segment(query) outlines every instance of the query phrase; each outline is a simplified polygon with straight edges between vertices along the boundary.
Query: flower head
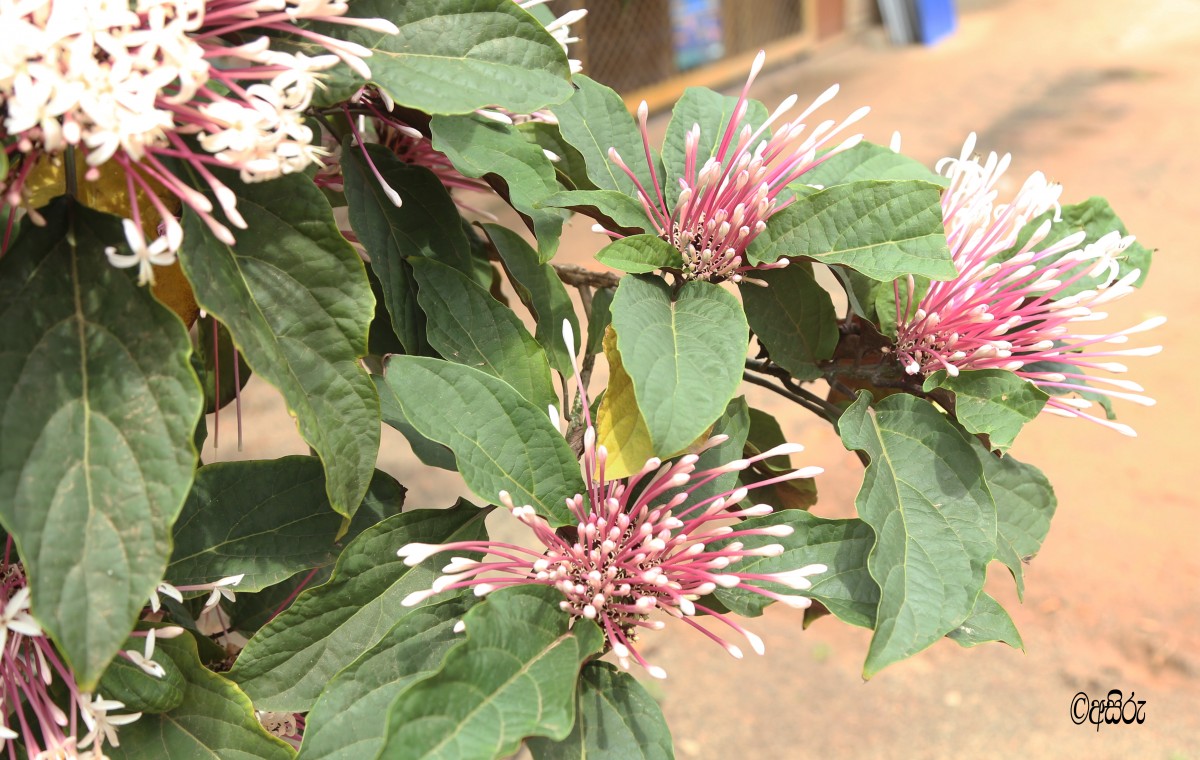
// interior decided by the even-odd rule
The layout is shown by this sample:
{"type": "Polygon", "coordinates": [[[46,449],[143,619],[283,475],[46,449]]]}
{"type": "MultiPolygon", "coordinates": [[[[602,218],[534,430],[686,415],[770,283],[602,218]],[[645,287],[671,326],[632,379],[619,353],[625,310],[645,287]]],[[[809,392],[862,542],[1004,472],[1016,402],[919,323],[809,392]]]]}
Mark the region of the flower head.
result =
{"type": "MultiPolygon", "coordinates": [[[[467,541],[436,545],[409,543],[397,552],[412,566],[443,552],[480,552],[491,556],[481,561],[454,555],[430,589],[410,594],[403,603],[411,606],[445,590],[472,588],[478,596],[506,586],[529,584],[552,586],[562,593],[561,609],[571,617],[593,620],[601,627],[622,668],[635,661],[656,677],[666,676],[662,669],[648,664],[635,647],[640,629],[662,629],[664,621],[650,617],[656,611],[687,623],[740,659],[742,650],[694,620],[702,612],[744,637],[756,653],[764,651],[761,639],[727,616],[696,602],[716,589],[739,587],[798,608],[807,607],[811,600],[798,594],[781,594],[753,584],[773,581],[800,592],[812,586],[807,576],[826,571],[824,564],[767,574],[737,571],[737,562],[746,557],[778,556],[784,548],[776,542],[747,548],[746,537],[783,537],[793,532],[787,525],[756,526],[739,520],[771,513],[768,505],[740,506],[748,491],[742,487],[704,499],[692,499],[693,491],[723,474],[743,470],[756,461],[801,450],[800,445],[786,444],[748,459],[738,459],[708,470],[697,471],[697,452],[667,463],[651,458],[639,473],[626,479],[605,479],[606,448],[598,445],[589,417],[584,439],[583,467],[588,491],[566,502],[577,523],[571,536],[560,535],[530,506],[516,506],[507,492],[500,492],[500,502],[533,532],[540,545],[534,549],[494,541],[467,541]]],[[[754,487],[820,474],[820,468],[808,467],[759,482],[754,487]]],[[[700,451],[724,442],[726,436],[713,436],[700,451]]],[[[568,351],[573,344],[566,325],[568,351]]]]}
{"type": "MultiPolygon", "coordinates": [[[[30,613],[30,595],[22,565],[12,559],[12,541],[9,537],[0,570],[0,730],[0,752],[12,740],[20,739],[30,758],[102,758],[104,745],[118,746],[117,727],[138,720],[140,713],[117,715],[112,713],[125,707],[122,703],[78,690],[72,671],[58,655],[49,639],[30,613]],[[81,738],[75,734],[80,720],[89,731],[81,738]],[[57,678],[61,686],[52,688],[57,678]]],[[[12,747],[6,747],[13,758],[12,747]]],[[[147,649],[147,659],[153,650],[147,649]]]]}
{"type": "Polygon", "coordinates": [[[311,19],[360,26],[386,33],[397,29],[385,20],[345,17],[349,4],[335,0],[141,0],[132,3],[107,0],[1,0],[0,7],[0,105],[4,115],[0,133],[14,168],[0,187],[11,207],[26,205],[24,183],[42,160],[73,148],[86,156],[86,181],[99,179],[99,166],[112,162],[125,173],[132,222],[145,229],[135,198],[141,193],[151,198],[164,244],[139,242],[131,259],[113,258],[114,264],[141,264],[143,281],[151,278],[150,264],[171,263],[183,237],[178,222],[160,195],[175,196],[194,211],[224,243],[233,244],[233,234],[213,216],[214,207],[207,197],[177,177],[167,163],[178,161],[211,190],[231,224],[244,227],[233,192],[212,174],[211,167],[236,169],[244,182],[263,181],[303,169],[322,155],[303,116],[318,83],[318,72],[342,61],[364,76],[370,75],[362,58],[371,55],[368,49],[312,31],[299,23],[311,19]],[[324,48],[328,54],[314,57],[272,49],[271,40],[282,32],[301,37],[324,48]]]}
{"type": "Polygon", "coordinates": [[[941,201],[947,238],[958,274],[954,280],[933,283],[912,309],[916,282],[908,277],[907,288],[894,283],[897,314],[897,355],[908,373],[927,375],[942,369],[954,377],[962,370],[995,369],[1010,370],[1052,394],[1043,411],[1064,416],[1082,417],[1132,436],[1131,427],[1085,413],[1092,401],[1068,396],[1067,392],[1081,392],[1153,405],[1141,386],[1128,380],[1086,374],[1085,370],[1124,373],[1127,368],[1112,357],[1156,355],[1162,347],[1111,348],[1128,342],[1129,336],[1161,325],[1166,319],[1159,316],[1117,332],[1097,334],[1080,325],[1107,317],[1098,307],[1131,293],[1141,272],[1133,270],[1120,277],[1116,257],[1134,241],[1115,230],[1080,248],[1087,234],[1083,230],[1042,247],[1053,222],[1047,218],[1016,253],[1003,261],[995,258],[1015,245],[1023,227],[1036,217],[1058,207],[1062,187],[1049,183],[1040,171],[1030,176],[1010,204],[996,204],[995,184],[1009,164],[1010,156],[972,157],[976,135],[969,136],[959,158],[944,158],[937,167],[951,182],[941,201]],[[1083,279],[1104,276],[1100,285],[1078,292],[1068,292],[1083,279]]]}
{"type": "Polygon", "coordinates": [[[680,192],[672,207],[668,205],[656,174],[649,146],[647,105],[644,101],[638,109],[638,118],[653,187],[647,190],[614,147],[609,149],[609,158],[634,181],[639,198],[658,235],[678,248],[684,260],[684,276],[688,279],[741,281],[743,271],[784,267],[788,260],[755,266],[747,264],[746,248],[765,228],[768,219],[790,204],[793,198],[785,193],[787,186],[830,157],[857,144],[863,136],[859,134],[843,139],[818,157],[818,152],[833,143],[838,134],[865,116],[870,109],[860,108],[839,124],[829,119],[810,129],[803,120],[836,95],[839,86],[831,86],[796,118],[779,125],[769,138],[766,131],[796,104],[797,96],[789,96],[757,130],[748,125],[738,128],[748,111],[748,92],[765,59],[765,53],[759,52],[713,156],[700,160],[700,126],[696,123],[685,137],[685,164],[680,175],[680,192]]]}
{"type": "Polygon", "coordinates": [[[256,716],[263,727],[270,733],[298,749],[302,741],[305,724],[305,717],[300,713],[256,711],[256,716]]]}

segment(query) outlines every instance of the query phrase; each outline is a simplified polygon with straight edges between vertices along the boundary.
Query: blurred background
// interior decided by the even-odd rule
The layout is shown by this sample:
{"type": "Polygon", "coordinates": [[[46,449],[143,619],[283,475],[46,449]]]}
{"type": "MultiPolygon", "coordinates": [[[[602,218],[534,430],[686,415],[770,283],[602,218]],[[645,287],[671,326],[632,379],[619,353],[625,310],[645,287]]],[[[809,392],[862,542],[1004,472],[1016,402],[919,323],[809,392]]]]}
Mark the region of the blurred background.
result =
{"type": "MultiPolygon", "coordinates": [[[[1160,356],[1130,360],[1130,376],[1159,401],[1154,409],[1118,402],[1117,413],[1140,433],[1134,440],[1087,423],[1045,415],[1026,427],[1011,454],[1043,469],[1056,487],[1060,505],[1047,542],[1026,570],[1027,597],[1018,603],[1006,568],[994,565],[988,590],[1010,610],[1024,638],[1025,652],[995,644],[967,650],[948,640],[865,681],[860,676],[869,633],[824,617],[803,632],[800,612],[775,607],[748,626],[766,639],[767,655],[739,661],[682,626],[646,638],[643,652],[670,673],[667,681],[648,684],[666,712],[680,758],[1200,758],[1200,518],[1192,448],[1200,416],[1188,398],[1200,373],[1186,310],[1200,292],[1195,226],[1200,210],[1200,155],[1193,143],[1200,118],[1200,0],[930,0],[925,17],[916,17],[908,0],[590,0],[572,56],[582,59],[585,73],[654,108],[651,136],[661,138],[673,99],[689,84],[738,89],[757,50],[767,49],[768,65],[751,94],[771,108],[793,91],[804,105],[836,81],[842,92],[817,115],[839,119],[865,103],[873,112],[861,125],[868,139],[885,145],[898,130],[906,153],[928,164],[959,151],[968,132],[979,133],[979,150],[1014,154],[999,197],[1011,197],[1028,174],[1039,169],[1065,186],[1065,204],[1104,195],[1140,242],[1158,250],[1146,288],[1109,309],[1111,330],[1163,313],[1171,320],[1145,338],[1166,348],[1160,356]],[[1074,726],[1069,707],[1077,691],[1102,699],[1112,688],[1146,701],[1144,725],[1074,726]]],[[[780,415],[785,434],[808,447],[793,463],[824,466],[815,513],[831,517],[850,516],[863,470],[827,424],[777,401],[768,391],[746,386],[750,403],[780,415]]],[[[205,462],[308,453],[276,393],[255,379],[247,388],[244,451],[228,444],[204,452],[205,462]]],[[[386,428],[380,465],[409,488],[407,508],[446,506],[467,491],[457,474],[420,467],[401,436],[386,428]]],[[[604,241],[579,220],[571,224],[557,259],[600,269],[591,257],[604,241]]],[[[520,223],[494,202],[486,207],[516,229],[520,223]]],[[[581,6],[577,0],[558,0],[556,11],[581,6]]],[[[221,416],[231,431],[232,409],[221,416]]]]}

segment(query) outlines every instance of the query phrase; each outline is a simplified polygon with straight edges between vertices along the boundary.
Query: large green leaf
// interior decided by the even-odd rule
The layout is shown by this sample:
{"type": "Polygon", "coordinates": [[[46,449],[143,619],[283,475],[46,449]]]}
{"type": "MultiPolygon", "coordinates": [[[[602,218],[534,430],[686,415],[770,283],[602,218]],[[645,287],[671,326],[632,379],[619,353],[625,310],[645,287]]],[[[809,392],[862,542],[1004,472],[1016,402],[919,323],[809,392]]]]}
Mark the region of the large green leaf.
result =
{"type": "Polygon", "coordinates": [[[386,365],[385,378],[406,418],[420,434],[453,450],[459,469],[472,492],[492,503],[499,503],[499,492],[508,491],[516,505],[531,505],[555,526],[575,524],[565,502],[585,489],[576,456],[549,420],[548,410],[535,407],[508,384],[478,370],[458,364],[422,357],[392,356],[386,365]]]}
{"type": "Polygon", "coordinates": [[[474,595],[467,594],[439,601],[419,608],[403,618],[373,647],[337,674],[324,689],[306,720],[304,740],[299,757],[303,760],[357,760],[376,757],[383,744],[389,705],[412,683],[437,671],[448,651],[465,638],[453,630],[474,601],[474,595]]]}
{"type": "MultiPolygon", "coordinates": [[[[354,0],[351,16],[389,19],[400,29],[396,36],[340,24],[313,24],[324,34],[358,43],[374,52],[366,61],[372,78],[395,102],[430,114],[463,114],[494,104],[517,113],[527,113],[566,99],[571,93],[568,62],[562,47],[534,18],[510,0],[426,0],[398,3],[393,0],[354,0]]],[[[334,105],[348,98],[362,83],[344,64],[326,73],[326,91],[319,98],[321,104],[334,105]]],[[[327,52],[308,42],[311,54],[327,52]]]]}
{"type": "MultiPolygon", "coordinates": [[[[638,128],[620,96],[612,89],[585,76],[576,76],[573,80],[577,88],[570,98],[551,110],[558,119],[561,136],[579,151],[584,158],[589,178],[601,190],[617,191],[633,197],[636,193],[635,185],[628,175],[609,159],[608,150],[614,147],[648,193],[653,193],[653,183],[646,159],[646,148],[638,128]]],[[[662,180],[662,166],[655,150],[651,148],[651,155],[656,167],[656,176],[662,180]]]]}
{"type": "Polygon", "coordinates": [[[191,437],[202,412],[203,392],[188,359],[191,349],[184,325],[125,272],[112,268],[103,252],[107,245],[127,253],[120,221],[60,199],[42,211],[46,225],[26,224],[0,263],[0,517],[27,569],[33,597],[33,613],[66,655],[82,687],[91,688],[119,649],[165,569],[170,549],[170,529],[190,488],[196,456],[191,437]]]}
{"type": "MultiPolygon", "coordinates": [[[[738,101],[737,97],[723,95],[703,87],[688,87],[675,104],[663,143],[663,186],[667,207],[673,209],[681,191],[680,181],[684,176],[686,161],[686,134],[697,124],[700,128],[694,171],[698,172],[709,158],[715,156],[738,101]]],[[[731,142],[736,145],[738,133],[746,126],[756,129],[768,119],[768,111],[762,103],[748,99],[746,115],[739,121],[731,142]]],[[[769,132],[765,132],[758,140],[769,139],[769,132]]]]}
{"type": "Polygon", "coordinates": [[[740,287],[747,320],[754,333],[770,353],[771,359],[801,381],[814,379],[822,375],[816,363],[832,357],[839,339],[836,313],[829,293],[815,281],[810,267],[800,263],[794,263],[784,269],[755,272],[755,278],[767,282],[767,287],[746,283],[740,287]]]}
{"type": "Polygon", "coordinates": [[[389,186],[399,194],[403,204],[398,207],[388,199],[379,183],[366,165],[360,149],[347,141],[343,146],[342,170],[350,224],[370,258],[370,265],[380,281],[392,326],[408,354],[426,353],[425,318],[417,303],[417,287],[408,258],[420,256],[438,260],[467,274],[472,270],[470,248],[458,211],[445,188],[431,171],[421,166],[403,164],[390,151],[375,145],[366,146],[371,159],[389,186]]]}
{"type": "Polygon", "coordinates": [[[424,464],[452,471],[457,471],[457,464],[453,453],[450,449],[423,436],[409,423],[400,406],[395,393],[381,375],[374,375],[373,379],[381,400],[381,414],[383,422],[399,431],[405,436],[416,455],[424,464]]]}
{"type": "Polygon", "coordinates": [[[880,181],[864,180],[831,187],[800,198],[771,218],[769,227],[772,244],[748,251],[750,263],[774,261],[782,257],[809,257],[827,264],[844,264],[875,280],[888,281],[910,274],[943,280],[954,278],[956,272],[945,237],[940,201],[941,187],[932,183],[913,180],[880,181]]]}
{"type": "MultiPolygon", "coordinates": [[[[785,510],[746,522],[745,526],[788,525],[795,531],[787,537],[751,536],[738,539],[749,547],[780,543],[785,549],[779,556],[743,559],[730,568],[735,571],[761,574],[784,572],[815,563],[825,564],[829,568],[827,572],[811,576],[812,589],[801,593],[822,604],[843,621],[867,628],[873,627],[880,589],[867,570],[867,558],[876,540],[871,527],[859,519],[824,519],[799,510],[785,510]]],[[[745,616],[759,616],[772,600],[741,587],[730,589],[718,589],[714,595],[731,610],[745,616]]],[[[759,586],[779,593],[792,594],[798,593],[778,583],[754,582],[759,586]]]]}
{"type": "Polygon", "coordinates": [[[439,672],[404,691],[390,708],[386,742],[379,755],[380,760],[427,758],[466,760],[489,760],[515,753],[524,737],[542,736],[561,740],[568,735],[575,720],[574,687],[584,659],[601,648],[604,638],[596,624],[585,620],[574,621],[558,607],[563,595],[554,587],[521,585],[492,592],[485,603],[476,606],[464,616],[466,642],[451,650],[439,672]]]}
{"type": "Polygon", "coordinates": [[[367,352],[367,332],[374,313],[374,300],[361,258],[339,233],[326,199],[307,176],[291,175],[267,183],[245,184],[227,177],[249,229],[239,230],[235,247],[221,242],[198,216],[186,209],[184,213],[185,242],[179,257],[200,305],[226,325],[253,372],[279,389],[303,436],[324,463],[329,501],[339,513],[351,517],[372,479],[379,441],[379,401],[370,379],[357,360],[367,352]]]}
{"type": "Polygon", "coordinates": [[[577,715],[574,727],[566,739],[556,742],[541,738],[530,739],[527,744],[535,760],[585,760],[589,758],[621,758],[625,760],[672,760],[674,756],[671,737],[661,710],[655,700],[632,675],[619,671],[610,663],[595,661],[585,666],[581,673],[576,696],[577,715]]]}
{"type": "Polygon", "coordinates": [[[996,457],[976,440],[974,450],[981,463],[989,488],[996,502],[998,523],[997,546],[997,559],[1004,563],[1013,574],[1019,597],[1024,596],[1023,565],[1038,553],[1049,530],[1051,520],[1056,510],[1057,500],[1050,482],[1038,468],[1021,462],[1010,456],[996,457]]]}
{"type": "Polygon", "coordinates": [[[541,202],[543,206],[568,209],[596,220],[607,230],[626,235],[632,235],[653,230],[653,225],[641,203],[631,196],[613,190],[570,190],[557,193],[548,197],[541,202]]]}
{"type": "Polygon", "coordinates": [[[1046,393],[1012,372],[997,369],[960,372],[956,377],[951,377],[942,369],[926,378],[922,389],[927,392],[940,387],[952,392],[955,398],[954,410],[956,419],[970,432],[987,435],[993,448],[1004,452],[1010,447],[1024,424],[1037,417],[1048,397],[1046,393]]]}
{"type": "MultiPolygon", "coordinates": [[[[1087,237],[1077,246],[1081,248],[1094,242],[1107,233],[1116,231],[1123,235],[1128,234],[1125,226],[1104,198],[1093,197],[1081,203],[1063,206],[1061,210],[1061,218],[1053,223],[1046,238],[1035,246],[1035,250],[1042,250],[1078,231],[1085,231],[1087,237]]],[[[1134,285],[1139,288],[1144,282],[1151,263],[1152,251],[1135,241],[1124,251],[1112,258],[1118,265],[1117,277],[1123,277],[1134,270],[1141,271],[1134,285]]],[[[1029,221],[1021,230],[1013,247],[997,255],[997,260],[1007,260],[1023,248],[1041,224],[1054,218],[1059,209],[1052,209],[1029,221]]],[[[1109,272],[1106,268],[1101,274],[1084,276],[1068,287],[1054,294],[1055,299],[1076,295],[1082,291],[1096,288],[1109,280],[1109,272]]],[[[1084,271],[1082,267],[1064,275],[1069,277],[1084,271]]],[[[1061,254],[1054,259],[1043,260],[1038,264],[1046,265],[1059,258],[1061,254]]]]}
{"type": "Polygon", "coordinates": [[[983,643],[1004,642],[1017,649],[1024,649],[1023,642],[1014,622],[1003,607],[993,598],[985,593],[981,593],[971,614],[961,625],[949,633],[948,637],[964,647],[972,647],[983,643]]]}
{"type": "Polygon", "coordinates": [[[546,353],[528,332],[512,310],[501,304],[479,285],[449,267],[428,259],[415,259],[411,262],[419,285],[419,301],[428,318],[428,338],[432,346],[448,360],[478,369],[506,382],[537,407],[544,408],[556,402],[546,353]]]}
{"type": "Polygon", "coordinates": [[[105,747],[106,755],[115,760],[288,760],[296,755],[290,746],[267,733],[255,716],[255,705],[234,683],[204,667],[199,660],[196,641],[188,633],[172,640],[160,640],[156,648],[156,660],[168,656],[183,674],[186,682],[183,701],[178,707],[166,713],[143,716],[133,723],[120,729],[120,747],[105,747]]]}
{"type": "MultiPolygon", "coordinates": [[[[554,154],[553,163],[560,182],[566,187],[579,190],[595,190],[595,186],[587,176],[586,163],[581,153],[573,146],[564,140],[557,124],[539,121],[529,121],[518,125],[518,129],[529,141],[554,154]]],[[[535,8],[544,8],[544,6],[535,6],[535,8]]]]}
{"type": "Polygon", "coordinates": [[[540,202],[561,190],[552,164],[540,148],[528,142],[515,127],[478,116],[467,117],[440,116],[433,118],[430,124],[434,148],[444,153],[463,175],[485,180],[520,213],[526,224],[536,237],[541,261],[548,261],[555,252],[567,213],[560,209],[542,206],[540,202]]]}
{"type": "Polygon", "coordinates": [[[573,374],[573,364],[563,339],[562,328],[564,320],[570,323],[575,341],[571,349],[578,353],[580,345],[579,323],[569,295],[553,267],[540,261],[536,252],[516,233],[498,224],[483,224],[482,227],[498,253],[515,291],[534,317],[537,323],[534,337],[543,348],[552,367],[565,377],[573,374]]]}
{"type": "Polygon", "coordinates": [[[681,269],[685,266],[682,256],[677,248],[656,235],[650,234],[641,234],[612,241],[596,254],[596,259],[601,263],[618,270],[634,274],[644,274],[660,269],[681,269]]]}
{"type": "Polygon", "coordinates": [[[612,320],[625,370],[633,380],[636,397],[658,455],[671,455],[688,446],[722,414],[741,381],[748,340],[748,328],[743,310],[735,297],[716,284],[691,280],[683,285],[672,300],[671,289],[658,277],[628,276],[622,280],[612,303],[612,320]]]}
{"type": "Polygon", "coordinates": [[[280,583],[256,593],[248,594],[239,593],[235,604],[221,608],[228,616],[230,629],[239,631],[248,637],[260,629],[284,609],[305,589],[318,586],[327,582],[331,576],[333,565],[327,565],[308,573],[298,574],[280,583]]]}
{"type": "Polygon", "coordinates": [[[846,448],[867,452],[871,460],[855,503],[860,516],[874,531],[878,541],[868,560],[869,572],[881,588],[875,630],[863,670],[867,678],[884,667],[919,652],[959,626],[971,612],[982,589],[986,564],[995,556],[996,507],[969,437],[961,433],[927,401],[904,394],[891,395],[877,403],[874,417],[870,412],[871,394],[863,391],[839,420],[839,430],[846,448]]]}
{"type": "Polygon", "coordinates": [[[942,185],[948,184],[948,180],[914,159],[895,152],[888,147],[864,141],[825,160],[815,168],[805,173],[800,180],[806,183],[825,187],[863,180],[920,180],[942,185]]]}
{"type": "Polygon", "coordinates": [[[426,564],[409,568],[396,553],[400,547],[412,542],[439,543],[483,538],[483,519],[487,512],[462,501],[455,508],[444,510],[417,510],[392,517],[363,532],[340,554],[329,583],[303,592],[290,606],[259,631],[247,644],[230,675],[253,698],[258,709],[276,711],[306,711],[312,708],[319,694],[337,672],[375,645],[410,609],[399,604],[408,594],[431,586],[445,560],[436,556],[426,564]]]}
{"type": "Polygon", "coordinates": [[[599,288],[593,293],[590,311],[588,315],[587,334],[585,353],[600,354],[603,350],[603,344],[607,330],[611,323],[611,304],[616,292],[616,287],[599,288]]]}
{"type": "Polygon", "coordinates": [[[398,514],[405,492],[391,476],[377,470],[365,498],[343,537],[339,535],[346,520],[331,509],[324,488],[324,476],[319,460],[312,457],[292,456],[273,460],[217,463],[201,468],[174,529],[174,548],[165,578],[175,585],[210,583],[228,576],[244,574],[237,591],[254,592],[283,581],[302,570],[333,564],[343,545],[386,514],[398,514]]]}

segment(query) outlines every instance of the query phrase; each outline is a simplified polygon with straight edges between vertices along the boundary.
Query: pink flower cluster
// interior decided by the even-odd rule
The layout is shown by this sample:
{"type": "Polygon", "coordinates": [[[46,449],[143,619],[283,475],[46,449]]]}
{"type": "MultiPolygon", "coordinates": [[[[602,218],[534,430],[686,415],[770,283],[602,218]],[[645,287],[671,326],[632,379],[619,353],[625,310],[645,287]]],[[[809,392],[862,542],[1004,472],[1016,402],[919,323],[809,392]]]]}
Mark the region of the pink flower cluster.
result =
{"type": "Polygon", "coordinates": [[[904,289],[898,280],[894,285],[897,314],[897,354],[907,373],[927,375],[942,369],[954,377],[962,370],[1008,369],[1052,394],[1043,411],[1069,417],[1082,417],[1128,435],[1135,435],[1129,426],[1086,413],[1094,402],[1062,393],[1082,391],[1150,406],[1154,403],[1135,382],[1088,372],[1125,373],[1126,366],[1112,358],[1156,355],[1162,347],[1112,348],[1127,343],[1130,336],[1160,326],[1166,318],[1156,316],[1126,329],[1105,333],[1084,332],[1081,325],[1106,318],[1100,307],[1132,292],[1141,272],[1133,270],[1120,277],[1117,258],[1134,240],[1115,231],[1081,247],[1087,233],[1082,230],[1043,247],[1053,222],[1046,219],[1015,254],[1001,262],[995,256],[1014,247],[1023,228],[1034,218],[1058,207],[1062,187],[1049,183],[1040,171],[1030,176],[1010,203],[996,205],[996,183],[1009,165],[1010,156],[973,157],[975,134],[970,135],[959,158],[944,158],[937,167],[951,182],[941,201],[947,238],[958,274],[953,280],[932,283],[914,307],[915,282],[910,276],[904,289]],[[1084,278],[1104,277],[1099,285],[1072,294],[1067,292],[1084,278]]]}
{"type": "MultiPolygon", "coordinates": [[[[779,593],[756,585],[766,581],[800,591],[812,588],[808,577],[828,569],[818,564],[776,573],[739,572],[734,565],[745,557],[773,557],[785,551],[777,542],[747,548],[743,538],[788,536],[794,530],[788,525],[754,526],[740,520],[772,513],[770,505],[738,506],[749,492],[743,487],[689,503],[695,490],[724,474],[744,470],[753,462],[802,450],[799,445],[785,444],[751,458],[735,460],[697,473],[698,454],[688,454],[671,463],[650,458],[640,472],[626,479],[605,479],[606,448],[598,445],[589,417],[584,439],[583,467],[588,491],[566,502],[577,524],[568,536],[560,535],[530,506],[516,506],[507,492],[500,492],[500,502],[533,532],[538,544],[534,549],[497,541],[464,541],[437,545],[412,543],[398,550],[410,566],[443,552],[479,552],[489,556],[482,560],[454,556],[430,589],[410,594],[402,603],[412,606],[444,591],[472,588],[477,596],[512,585],[533,584],[554,587],[562,593],[561,609],[573,618],[593,620],[601,627],[622,668],[635,661],[656,677],[666,677],[662,668],[648,664],[635,647],[640,629],[661,630],[664,621],[650,618],[655,611],[682,621],[724,647],[733,656],[742,658],[742,650],[695,620],[700,612],[744,637],[756,653],[763,653],[762,640],[726,615],[696,602],[718,588],[741,588],[799,609],[810,605],[809,597],[779,593]]],[[[807,467],[755,483],[754,488],[821,473],[819,467],[807,467]]],[[[725,441],[725,436],[712,436],[700,452],[725,441]]],[[[574,345],[567,325],[567,349],[574,345]]]]}
{"type": "Polygon", "coordinates": [[[658,235],[676,247],[683,257],[685,279],[742,281],[744,271],[785,267],[787,260],[754,266],[747,263],[746,248],[765,229],[767,220],[794,200],[785,196],[786,187],[830,157],[857,144],[863,137],[859,133],[833,144],[837,135],[867,115],[869,107],[860,108],[839,124],[829,119],[810,129],[803,120],[836,95],[839,86],[831,86],[797,117],[782,124],[767,138],[766,131],[797,103],[797,95],[789,96],[757,130],[748,125],[738,129],[748,110],[748,93],[765,60],[765,52],[760,52],[722,135],[715,154],[702,160],[699,154],[700,126],[696,123],[685,137],[685,164],[680,181],[680,194],[672,206],[667,203],[651,157],[647,125],[648,109],[644,101],[638,109],[638,119],[653,188],[647,190],[614,147],[609,149],[609,158],[633,180],[639,198],[658,235]],[[833,145],[818,157],[818,152],[833,145]]]}
{"type": "Polygon", "coordinates": [[[84,180],[97,180],[99,167],[111,161],[123,170],[131,204],[126,231],[132,254],[109,253],[114,266],[140,266],[142,281],[153,279],[152,264],[171,264],[182,240],[182,227],[160,196],[175,196],[201,217],[220,240],[232,245],[233,234],[213,216],[214,207],[208,197],[178,177],[172,162],[179,162],[211,191],[231,225],[245,228],[234,193],[211,172],[212,166],[238,170],[244,182],[262,181],[304,169],[323,154],[303,116],[318,83],[318,73],[342,61],[366,78],[370,72],[362,59],[372,53],[367,48],[312,31],[300,22],[312,20],[359,26],[388,34],[398,31],[389,20],[347,17],[348,3],[341,0],[84,0],[3,0],[0,4],[0,103],[4,116],[1,132],[13,169],[1,186],[10,207],[25,206],[24,184],[44,156],[60,155],[70,147],[83,153],[89,168],[84,180]],[[272,49],[272,38],[282,33],[314,42],[329,53],[314,57],[272,49]],[[147,244],[137,194],[147,197],[158,215],[159,235],[147,244]]]}

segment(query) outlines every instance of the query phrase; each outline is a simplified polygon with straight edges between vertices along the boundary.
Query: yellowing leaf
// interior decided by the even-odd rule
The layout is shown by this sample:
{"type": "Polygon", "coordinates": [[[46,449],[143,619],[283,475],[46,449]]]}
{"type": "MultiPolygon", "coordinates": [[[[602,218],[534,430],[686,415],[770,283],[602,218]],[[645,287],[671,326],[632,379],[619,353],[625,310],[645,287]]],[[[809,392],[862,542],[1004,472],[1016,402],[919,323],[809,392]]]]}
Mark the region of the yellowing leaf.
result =
{"type": "Polygon", "coordinates": [[[608,452],[605,475],[608,480],[631,476],[640,471],[646,461],[655,454],[649,431],[637,405],[631,378],[625,371],[617,348],[616,333],[609,326],[604,333],[603,350],[609,366],[609,384],[597,413],[597,432],[599,444],[605,446],[608,452]]]}
{"type": "MultiPolygon", "coordinates": [[[[78,199],[90,208],[123,217],[129,217],[131,208],[126,174],[118,164],[110,162],[98,167],[98,175],[94,181],[88,181],[85,176],[89,169],[83,155],[82,151],[75,157],[79,181],[78,199]]],[[[151,289],[158,300],[173,311],[190,327],[198,319],[199,309],[190,285],[177,262],[169,265],[155,267],[155,282],[151,289]]],[[[65,174],[61,157],[43,158],[31,171],[25,185],[30,208],[42,208],[55,197],[65,194],[65,174]]],[[[135,194],[142,223],[142,230],[148,241],[158,236],[159,213],[144,189],[137,186],[135,194]]],[[[151,178],[147,178],[159,198],[170,211],[178,213],[181,203],[179,198],[169,192],[151,178]]]]}

